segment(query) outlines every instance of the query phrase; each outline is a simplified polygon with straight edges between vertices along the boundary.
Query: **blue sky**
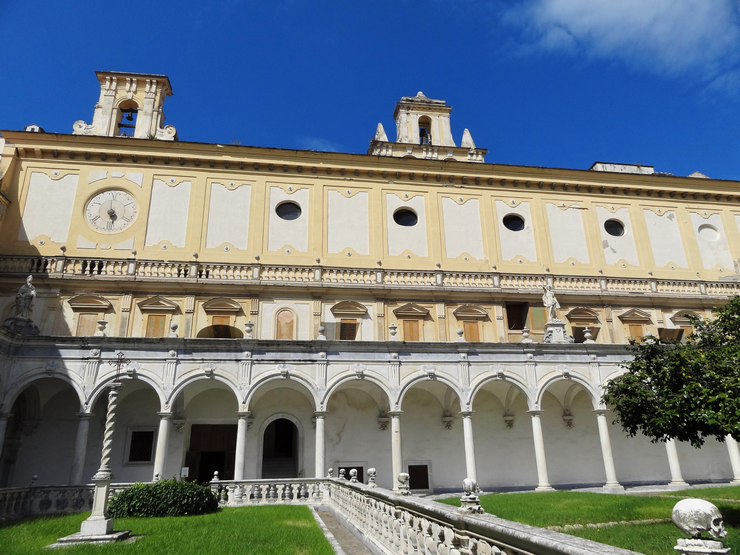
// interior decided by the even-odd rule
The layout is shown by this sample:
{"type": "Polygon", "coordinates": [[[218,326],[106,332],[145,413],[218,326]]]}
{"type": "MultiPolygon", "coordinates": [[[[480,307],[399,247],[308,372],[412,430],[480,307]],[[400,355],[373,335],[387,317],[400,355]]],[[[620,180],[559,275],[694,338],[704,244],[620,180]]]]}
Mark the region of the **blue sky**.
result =
{"type": "Polygon", "coordinates": [[[0,129],[19,129],[33,122],[50,132],[71,133],[74,120],[90,121],[98,93],[95,69],[168,74],[175,94],[166,102],[167,123],[176,126],[180,140],[364,153],[379,121],[394,139],[393,108],[400,97],[423,91],[428,97],[444,99],[453,107],[452,131],[458,144],[464,128],[469,128],[478,147],[489,148],[487,162],[586,169],[595,161],[651,164],[658,170],[684,176],[696,170],[716,178],[740,180],[740,0],[458,0],[343,2],[286,0],[203,2],[157,0],[145,2],[3,0],[0,4],[0,129]]]}

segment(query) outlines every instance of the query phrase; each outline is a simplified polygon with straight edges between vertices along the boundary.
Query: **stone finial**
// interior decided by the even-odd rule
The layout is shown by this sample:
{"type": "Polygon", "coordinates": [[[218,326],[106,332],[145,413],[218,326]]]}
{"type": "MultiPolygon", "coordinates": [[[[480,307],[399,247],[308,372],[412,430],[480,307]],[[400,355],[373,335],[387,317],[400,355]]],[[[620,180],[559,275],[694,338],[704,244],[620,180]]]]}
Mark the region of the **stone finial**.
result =
{"type": "Polygon", "coordinates": [[[398,490],[398,495],[406,496],[410,495],[409,482],[410,477],[408,473],[400,473],[397,478],[399,483],[398,490]]]}
{"type": "Polygon", "coordinates": [[[333,468],[328,468],[327,473],[327,477],[329,478],[333,478],[333,468]]]}
{"type": "Polygon", "coordinates": [[[377,487],[376,480],[376,469],[374,468],[369,468],[367,472],[368,478],[368,487],[374,488],[377,487]]]}
{"type": "Polygon", "coordinates": [[[320,326],[318,329],[318,335],[317,340],[326,340],[327,338],[325,334],[326,329],[324,326],[320,326]]]}
{"type": "Polygon", "coordinates": [[[345,477],[346,470],[342,468],[340,469],[339,470],[339,479],[344,480],[346,480],[346,475],[345,477]]]}
{"type": "Polygon", "coordinates": [[[167,337],[174,338],[178,337],[177,328],[178,330],[178,324],[176,323],[171,323],[170,327],[170,331],[167,337]]]}
{"type": "Polygon", "coordinates": [[[465,478],[463,481],[463,489],[464,493],[461,497],[461,506],[458,510],[458,512],[468,514],[479,514],[484,512],[484,510],[479,503],[479,499],[476,493],[479,489],[476,481],[470,478],[465,478]]]}
{"type": "Polygon", "coordinates": [[[584,343],[588,344],[592,344],[595,343],[591,331],[589,327],[585,327],[584,330],[584,343]]]}
{"type": "Polygon", "coordinates": [[[218,471],[214,471],[214,473],[212,481],[219,481],[219,475],[218,471]]]}
{"type": "Polygon", "coordinates": [[[464,330],[462,329],[458,329],[456,333],[457,333],[458,337],[456,341],[459,342],[466,342],[466,340],[464,337],[464,330]]]}
{"type": "Polygon", "coordinates": [[[349,473],[350,477],[350,482],[353,483],[358,483],[358,479],[357,478],[358,472],[357,470],[353,468],[354,469],[350,469],[349,473]]]}
{"type": "Polygon", "coordinates": [[[107,326],[108,322],[103,319],[97,321],[97,330],[94,334],[95,337],[105,337],[106,335],[105,331],[107,326]]]}
{"type": "Polygon", "coordinates": [[[382,123],[378,123],[376,130],[375,136],[375,140],[377,141],[388,142],[388,138],[383,126],[382,123]]]}
{"type": "Polygon", "coordinates": [[[396,337],[398,327],[395,323],[391,323],[389,326],[389,340],[392,341],[397,341],[399,340],[397,336],[396,337]]]}
{"type": "Polygon", "coordinates": [[[530,337],[530,330],[527,328],[523,328],[522,333],[522,343],[531,343],[533,342],[531,338],[530,337]]]}
{"type": "Polygon", "coordinates": [[[253,334],[252,336],[254,324],[251,320],[245,323],[245,334],[244,338],[247,339],[253,339],[253,334]]]}
{"type": "Polygon", "coordinates": [[[38,480],[38,475],[34,474],[29,485],[30,487],[34,487],[36,484],[38,480]]]}
{"type": "Polygon", "coordinates": [[[463,134],[461,143],[461,147],[465,148],[476,149],[475,144],[470,133],[469,129],[465,128],[463,134]]]}

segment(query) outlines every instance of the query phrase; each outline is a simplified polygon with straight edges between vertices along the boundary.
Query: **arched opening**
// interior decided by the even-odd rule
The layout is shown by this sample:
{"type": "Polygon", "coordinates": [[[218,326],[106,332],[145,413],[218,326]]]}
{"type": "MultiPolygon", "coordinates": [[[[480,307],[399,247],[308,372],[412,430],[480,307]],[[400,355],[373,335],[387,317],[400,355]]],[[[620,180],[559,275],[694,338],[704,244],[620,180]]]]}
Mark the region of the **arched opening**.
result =
{"type": "Polygon", "coordinates": [[[119,105],[119,117],[117,127],[116,136],[122,136],[133,137],[134,135],[137,121],[138,109],[138,105],[132,100],[127,100],[119,105]]]}
{"type": "Polygon", "coordinates": [[[243,338],[243,333],[237,328],[229,325],[217,324],[216,325],[208,326],[199,331],[196,338],[231,338],[238,339],[243,338]]]}
{"type": "Polygon", "coordinates": [[[428,145],[432,144],[431,125],[431,119],[427,116],[423,116],[419,118],[419,140],[421,145],[428,145]]]}
{"type": "Polygon", "coordinates": [[[298,478],[298,454],[299,448],[298,441],[299,435],[296,425],[291,421],[285,418],[277,418],[268,424],[263,434],[262,467],[262,479],[287,478],[298,478]]]}

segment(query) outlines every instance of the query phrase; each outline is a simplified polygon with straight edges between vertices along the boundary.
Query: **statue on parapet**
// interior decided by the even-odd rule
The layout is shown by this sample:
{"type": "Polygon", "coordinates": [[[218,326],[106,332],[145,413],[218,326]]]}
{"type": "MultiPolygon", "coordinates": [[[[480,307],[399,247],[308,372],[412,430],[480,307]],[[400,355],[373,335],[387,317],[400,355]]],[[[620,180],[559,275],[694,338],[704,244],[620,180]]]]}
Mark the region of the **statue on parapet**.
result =
{"type": "Polygon", "coordinates": [[[22,285],[17,294],[15,300],[15,316],[9,318],[4,321],[3,327],[12,333],[22,335],[39,335],[39,330],[29,317],[36,295],[36,290],[32,283],[33,278],[30,274],[26,279],[26,283],[22,285]]]}
{"type": "Polygon", "coordinates": [[[559,320],[557,310],[561,307],[552,289],[552,286],[548,284],[548,285],[543,286],[544,292],[542,298],[544,307],[548,310],[548,322],[555,321],[559,320]]]}

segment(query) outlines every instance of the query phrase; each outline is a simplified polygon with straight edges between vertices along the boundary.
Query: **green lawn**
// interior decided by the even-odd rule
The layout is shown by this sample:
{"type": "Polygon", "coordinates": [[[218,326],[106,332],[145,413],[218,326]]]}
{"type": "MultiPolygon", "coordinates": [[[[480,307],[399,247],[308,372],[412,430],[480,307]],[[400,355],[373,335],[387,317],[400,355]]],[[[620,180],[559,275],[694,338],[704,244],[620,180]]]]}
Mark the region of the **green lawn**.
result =
{"type": "Polygon", "coordinates": [[[113,544],[101,546],[77,546],[51,552],[41,549],[60,537],[79,531],[80,524],[90,513],[37,519],[0,526],[0,554],[15,555],[60,553],[61,555],[104,554],[208,555],[252,554],[259,555],[333,555],[333,550],[315,521],[308,507],[278,506],[227,508],[213,514],[188,517],[142,518],[116,519],[115,530],[130,529],[135,534],[146,535],[132,544],[113,544]]]}
{"type": "MultiPolygon", "coordinates": [[[[728,532],[725,544],[735,552],[740,549],[740,503],[729,503],[722,500],[740,500],[740,487],[723,487],[673,492],[669,493],[677,499],[644,495],[640,496],[569,492],[526,493],[518,494],[493,494],[481,496],[481,504],[488,513],[510,520],[540,527],[639,520],[654,519],[670,519],[672,509],[679,497],[697,497],[711,500],[723,514],[728,532]]],[[[586,528],[568,533],[584,538],[651,555],[664,555],[675,554],[673,547],[682,533],[671,523],[638,525],[623,525],[594,529],[586,528]]],[[[449,505],[460,506],[459,497],[441,501],[449,505]]]]}

